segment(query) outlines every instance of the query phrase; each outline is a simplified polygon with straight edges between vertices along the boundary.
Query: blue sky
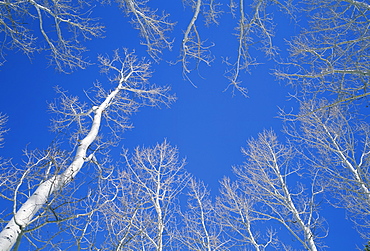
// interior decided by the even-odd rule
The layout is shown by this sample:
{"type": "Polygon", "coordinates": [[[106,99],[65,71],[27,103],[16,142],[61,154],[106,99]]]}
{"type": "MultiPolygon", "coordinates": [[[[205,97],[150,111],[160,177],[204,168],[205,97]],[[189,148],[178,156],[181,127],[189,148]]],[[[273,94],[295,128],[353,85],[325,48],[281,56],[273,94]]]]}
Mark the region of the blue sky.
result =
{"type": "MultiPolygon", "coordinates": [[[[249,138],[254,137],[264,129],[274,129],[283,138],[281,121],[277,117],[278,107],[296,108],[296,104],[288,99],[289,88],[275,79],[271,74],[274,64],[258,51],[252,52],[262,64],[251,68],[251,73],[242,74],[243,83],[249,90],[249,99],[237,93],[233,97],[230,90],[224,91],[228,83],[224,75],[226,65],[222,63],[222,57],[235,57],[237,41],[232,34],[237,23],[228,13],[224,13],[220,26],[205,27],[199,22],[200,35],[217,45],[213,49],[215,59],[211,67],[201,65],[199,71],[195,71],[189,75],[198,88],[185,81],[182,75],[181,65],[170,66],[166,61],[175,61],[179,53],[179,45],[182,33],[191,17],[191,13],[188,8],[184,10],[180,1],[167,1],[171,3],[155,3],[159,9],[163,9],[170,13],[170,20],[178,22],[171,36],[176,38],[172,51],[165,51],[163,61],[159,64],[153,63],[154,72],[150,82],[171,86],[178,99],[170,108],[163,107],[159,109],[145,108],[130,118],[135,128],[124,133],[122,142],[118,149],[123,146],[132,149],[137,146],[150,146],[166,138],[172,145],[178,146],[181,155],[187,159],[187,170],[207,184],[215,197],[217,193],[219,180],[224,176],[232,176],[231,166],[241,164],[244,160],[240,150],[249,138]]],[[[57,85],[75,95],[83,95],[83,90],[89,89],[97,78],[102,84],[106,77],[100,73],[96,64],[68,75],[56,72],[53,67],[47,67],[48,63],[44,53],[34,54],[31,59],[19,52],[7,50],[7,61],[0,69],[0,111],[10,116],[6,126],[11,130],[5,135],[5,147],[0,150],[2,156],[13,159],[14,164],[21,165],[22,149],[46,148],[55,136],[49,129],[51,114],[47,109],[47,104],[57,97],[53,88],[57,85]]],[[[140,45],[140,39],[136,30],[128,23],[129,19],[113,6],[96,7],[93,15],[101,17],[101,21],[106,27],[105,37],[85,42],[90,51],[86,53],[93,63],[98,54],[109,54],[115,49],[124,47],[135,50],[139,56],[147,56],[144,46],[140,45]]],[[[324,204],[321,214],[328,220],[330,235],[322,241],[333,250],[354,250],[356,246],[362,247],[364,243],[358,236],[342,210],[336,209],[324,204]]],[[[283,39],[298,30],[290,20],[279,13],[274,15],[276,20],[276,43],[281,49],[282,55],[286,55],[283,39]]]]}

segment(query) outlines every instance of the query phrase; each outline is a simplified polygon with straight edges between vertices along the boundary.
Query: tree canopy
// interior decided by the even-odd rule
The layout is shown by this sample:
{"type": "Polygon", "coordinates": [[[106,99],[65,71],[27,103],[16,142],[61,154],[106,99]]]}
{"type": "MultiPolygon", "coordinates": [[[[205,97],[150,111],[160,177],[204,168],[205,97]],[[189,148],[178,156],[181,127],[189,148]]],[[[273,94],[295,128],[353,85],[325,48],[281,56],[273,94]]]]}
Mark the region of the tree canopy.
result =
{"type": "Polygon", "coordinates": [[[2,90],[0,94],[1,192],[1,215],[0,250],[276,250],[311,250],[368,248],[370,205],[368,93],[369,14],[370,6],[366,1],[345,0],[321,1],[269,1],[265,0],[243,1],[187,0],[164,3],[146,0],[91,1],[15,1],[0,1],[1,67],[2,90]]]}

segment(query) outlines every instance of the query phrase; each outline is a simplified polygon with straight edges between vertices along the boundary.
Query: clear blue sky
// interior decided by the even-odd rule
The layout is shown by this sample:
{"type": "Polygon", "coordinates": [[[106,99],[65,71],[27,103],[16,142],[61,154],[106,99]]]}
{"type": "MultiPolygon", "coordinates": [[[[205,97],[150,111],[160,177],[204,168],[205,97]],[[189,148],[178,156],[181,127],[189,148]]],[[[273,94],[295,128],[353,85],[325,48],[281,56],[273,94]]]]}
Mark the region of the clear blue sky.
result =
{"type": "MultiPolygon", "coordinates": [[[[240,150],[249,138],[254,137],[264,129],[273,129],[284,139],[280,131],[282,127],[281,121],[277,118],[278,107],[295,107],[295,103],[288,100],[289,88],[280,83],[270,74],[273,64],[262,53],[255,51],[256,58],[264,64],[251,68],[251,73],[243,74],[243,83],[249,90],[249,98],[242,97],[238,92],[234,98],[229,91],[223,92],[228,83],[224,76],[225,66],[222,62],[222,57],[236,58],[236,37],[231,34],[238,23],[225,12],[219,27],[204,28],[203,24],[199,23],[200,34],[203,38],[216,43],[213,52],[216,58],[211,67],[201,65],[199,71],[195,71],[190,75],[197,87],[196,89],[182,77],[180,65],[171,66],[165,61],[174,61],[179,54],[179,44],[182,40],[181,35],[191,17],[189,9],[184,10],[180,1],[158,1],[157,7],[171,13],[170,20],[178,22],[172,35],[176,38],[172,52],[165,51],[163,62],[153,65],[154,72],[151,82],[171,86],[178,99],[169,109],[165,107],[161,109],[145,108],[130,118],[135,128],[125,133],[122,145],[130,149],[144,145],[149,146],[166,139],[173,145],[178,146],[181,155],[187,159],[187,170],[207,184],[214,196],[218,195],[218,181],[224,176],[232,176],[231,166],[241,164],[244,160],[240,150]]],[[[47,102],[51,102],[57,96],[52,88],[57,85],[75,95],[83,95],[83,90],[89,89],[97,78],[101,82],[105,82],[105,76],[100,73],[96,64],[85,70],[80,70],[68,75],[58,73],[51,67],[47,67],[47,60],[44,53],[33,55],[31,60],[21,53],[13,51],[7,51],[7,61],[0,69],[0,111],[10,116],[7,125],[10,130],[5,137],[5,146],[0,151],[2,156],[14,159],[14,163],[22,164],[22,150],[26,147],[30,149],[47,147],[54,136],[49,129],[51,115],[47,110],[47,102]]],[[[139,44],[138,32],[128,23],[128,19],[115,6],[96,7],[94,16],[102,17],[101,21],[106,27],[105,38],[85,42],[90,51],[86,54],[93,62],[98,54],[109,54],[115,49],[124,47],[135,50],[139,56],[146,56],[145,47],[139,44]]],[[[343,210],[334,209],[323,203],[321,213],[329,223],[329,236],[322,241],[332,250],[355,250],[356,246],[362,247],[364,243],[346,219],[343,210]]],[[[293,33],[298,29],[287,19],[276,13],[276,42],[284,55],[286,48],[282,38],[293,33]]],[[[277,231],[281,227],[276,225],[277,231]]]]}

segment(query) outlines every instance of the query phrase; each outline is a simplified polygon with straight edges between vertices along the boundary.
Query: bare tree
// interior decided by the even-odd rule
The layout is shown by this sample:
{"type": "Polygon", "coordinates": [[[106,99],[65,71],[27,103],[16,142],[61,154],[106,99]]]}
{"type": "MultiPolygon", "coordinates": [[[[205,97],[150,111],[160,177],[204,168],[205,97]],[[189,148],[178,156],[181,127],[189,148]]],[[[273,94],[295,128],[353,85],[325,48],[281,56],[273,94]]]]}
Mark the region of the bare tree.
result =
{"type": "Polygon", "coordinates": [[[116,199],[103,208],[104,217],[109,234],[109,238],[106,244],[107,250],[125,250],[142,249],[165,250],[173,247],[175,240],[175,235],[176,223],[175,219],[177,198],[185,186],[188,181],[189,176],[184,169],[185,161],[179,159],[178,150],[165,141],[161,144],[157,144],[154,148],[136,148],[134,152],[131,156],[125,151],[124,155],[126,167],[122,167],[118,173],[118,176],[111,180],[111,184],[109,187],[113,188],[106,192],[111,193],[116,199]]]}
{"type": "Polygon", "coordinates": [[[305,0],[303,10],[310,15],[309,27],[291,41],[290,46],[291,57],[286,63],[287,68],[276,73],[279,77],[287,80],[298,90],[294,96],[299,100],[301,108],[299,114],[294,115],[283,113],[283,117],[287,120],[297,121],[286,128],[286,132],[302,144],[307,146],[308,162],[313,168],[323,173],[320,177],[327,184],[331,184],[331,193],[327,199],[334,205],[346,208],[359,231],[368,240],[369,216],[369,207],[368,146],[368,136],[369,132],[367,118],[362,107],[368,101],[369,63],[369,17],[370,5],[364,1],[348,0],[317,1],[305,0]]]}
{"type": "Polygon", "coordinates": [[[76,68],[85,68],[88,63],[83,58],[81,54],[86,48],[79,42],[80,38],[87,39],[100,36],[102,32],[103,27],[90,17],[91,11],[86,9],[84,2],[64,1],[39,1],[35,0],[27,1],[0,1],[0,34],[2,34],[0,55],[4,60],[6,52],[4,49],[19,49],[28,55],[45,48],[50,52],[50,60],[56,67],[59,71],[67,71],[76,68]],[[38,28],[45,44],[41,44],[36,41],[38,38],[35,32],[32,32],[32,24],[33,20],[37,20],[38,28]],[[53,25],[48,25],[50,21],[53,25]]]}
{"type": "Polygon", "coordinates": [[[318,250],[318,245],[317,241],[322,233],[316,232],[321,228],[317,205],[314,198],[323,191],[321,187],[314,178],[310,183],[310,192],[307,192],[303,185],[299,185],[293,190],[290,184],[289,178],[294,175],[299,175],[300,165],[294,161],[296,154],[294,148],[289,145],[286,146],[278,143],[276,135],[270,131],[265,131],[259,135],[258,139],[252,139],[248,141],[248,148],[242,150],[247,158],[245,165],[233,168],[235,172],[247,193],[249,193],[255,204],[249,210],[265,220],[269,219],[279,221],[306,250],[318,250]]]}
{"type": "MultiPolygon", "coordinates": [[[[106,232],[104,237],[105,241],[99,245],[99,243],[94,243],[100,250],[121,250],[128,249],[134,245],[132,242],[139,239],[144,229],[140,228],[141,226],[136,223],[139,216],[142,221],[143,213],[146,209],[145,205],[148,201],[140,196],[143,192],[136,184],[131,181],[131,176],[124,170],[117,171],[117,175],[109,177],[108,181],[103,182],[104,186],[101,192],[110,199],[111,202],[104,205],[98,213],[99,221],[94,222],[97,228],[102,229],[106,232]]],[[[89,239],[93,243],[95,238],[94,237],[89,239]]],[[[147,219],[149,224],[151,219],[147,219]]],[[[144,226],[145,229],[148,226],[144,226]]]]}
{"type": "Polygon", "coordinates": [[[214,58],[211,53],[211,48],[216,44],[212,43],[207,44],[206,39],[202,39],[198,27],[200,16],[202,13],[207,26],[213,23],[218,25],[220,17],[223,12],[230,12],[233,17],[238,19],[237,33],[238,45],[237,47],[236,60],[232,60],[228,57],[223,60],[229,66],[225,75],[230,82],[225,91],[231,88],[233,95],[238,90],[243,96],[247,96],[247,88],[241,85],[240,75],[242,71],[249,71],[251,65],[257,65],[258,63],[253,56],[252,50],[256,48],[263,50],[267,56],[271,58],[277,55],[277,49],[273,42],[274,33],[273,30],[274,26],[272,18],[272,14],[268,13],[267,8],[272,4],[275,9],[270,11],[282,10],[292,16],[294,8],[289,1],[277,1],[255,0],[248,6],[244,0],[237,1],[231,0],[229,4],[230,11],[226,11],[221,4],[213,0],[184,0],[185,5],[189,5],[193,10],[193,16],[184,32],[184,35],[181,46],[181,60],[183,71],[183,75],[194,85],[188,76],[192,70],[191,66],[194,61],[196,70],[201,62],[210,65],[214,58]]]}
{"type": "Polygon", "coordinates": [[[322,173],[321,178],[326,184],[330,184],[332,193],[328,197],[331,202],[337,206],[346,208],[351,214],[351,218],[364,238],[369,239],[368,235],[370,226],[370,179],[369,172],[370,138],[370,125],[365,121],[360,119],[361,116],[354,114],[347,105],[339,105],[327,107],[327,101],[319,103],[311,102],[302,103],[301,114],[311,114],[299,117],[300,127],[287,127],[286,132],[299,141],[300,144],[304,144],[308,147],[310,154],[309,158],[313,169],[318,169],[322,173]]]}
{"type": "Polygon", "coordinates": [[[262,237],[260,231],[257,230],[257,223],[269,220],[271,218],[256,214],[253,208],[254,207],[253,196],[249,193],[249,189],[244,189],[244,185],[250,185],[243,182],[231,182],[229,178],[224,178],[221,182],[220,196],[218,197],[217,204],[217,215],[220,219],[225,231],[230,239],[229,245],[232,247],[249,247],[254,250],[259,251],[265,250],[268,246],[276,247],[278,240],[274,231],[270,229],[265,230],[266,235],[262,237]]]}
{"type": "Polygon", "coordinates": [[[163,12],[160,16],[156,13],[157,11],[150,8],[147,4],[150,1],[146,0],[116,0],[116,1],[126,14],[132,17],[132,23],[136,29],[140,31],[140,35],[143,39],[142,44],[146,46],[148,54],[156,61],[160,60],[163,49],[166,48],[171,49],[173,41],[168,37],[167,33],[173,29],[174,23],[168,20],[168,15],[163,12]]]}
{"type": "MultiPolygon", "coordinates": [[[[13,216],[0,234],[0,250],[10,250],[13,245],[20,241],[21,236],[38,217],[40,209],[48,207],[50,202],[55,198],[54,196],[58,197],[58,192],[67,187],[75,178],[86,162],[94,161],[97,149],[93,148],[94,142],[99,142],[99,132],[103,121],[110,123],[114,123],[121,128],[125,128],[125,120],[122,122],[120,118],[129,112],[135,112],[139,107],[147,105],[154,106],[163,103],[169,104],[174,98],[167,94],[168,88],[165,88],[153,86],[148,83],[148,77],[150,76],[149,63],[144,61],[140,61],[132,54],[125,50],[123,57],[116,51],[113,58],[103,57],[99,58],[103,68],[102,69],[111,75],[111,82],[117,86],[113,90],[103,92],[102,88],[98,88],[98,96],[91,108],[79,104],[74,98],[62,97],[61,109],[56,109],[56,105],[50,108],[62,115],[55,123],[62,127],[70,127],[72,123],[76,123],[78,131],[78,139],[76,143],[76,150],[72,157],[70,162],[68,158],[62,160],[63,165],[59,165],[51,161],[46,161],[46,173],[40,183],[30,187],[30,197],[25,193],[21,193],[27,197],[26,201],[22,201],[20,207],[15,197],[12,213],[13,216]],[[57,170],[53,173],[48,171],[57,170]]],[[[22,186],[22,177],[27,174],[28,173],[24,173],[21,178],[18,188],[22,186]]],[[[36,162],[42,162],[44,157],[40,157],[36,162]]],[[[15,196],[19,193],[16,189],[15,196]]]]}
{"type": "Polygon", "coordinates": [[[182,213],[181,217],[182,227],[176,236],[180,241],[182,245],[187,250],[228,250],[228,246],[230,245],[229,240],[225,239],[225,233],[219,217],[218,217],[216,208],[210,197],[210,193],[202,182],[197,181],[193,178],[191,178],[188,184],[189,189],[187,209],[182,213]]]}
{"type": "Polygon", "coordinates": [[[240,75],[243,70],[246,71],[250,70],[250,66],[258,64],[258,63],[251,55],[251,49],[254,44],[259,43],[261,44],[260,50],[261,48],[269,58],[277,55],[277,49],[273,42],[274,33],[273,30],[274,26],[273,22],[272,15],[267,12],[268,5],[275,4],[277,8],[282,10],[292,15],[292,10],[294,9],[289,1],[284,2],[280,1],[258,0],[254,0],[249,9],[244,0],[240,0],[239,2],[232,0],[230,4],[231,11],[234,17],[238,17],[238,23],[237,32],[238,44],[236,60],[233,62],[229,62],[232,60],[226,59],[225,62],[229,67],[226,73],[226,76],[230,83],[226,89],[232,88],[233,95],[235,90],[239,91],[243,96],[247,96],[247,89],[241,85],[240,75]]]}
{"type": "Polygon", "coordinates": [[[354,101],[362,100],[369,95],[368,89],[369,75],[370,77],[369,66],[369,17],[370,5],[362,1],[350,0],[317,1],[309,0],[304,0],[304,14],[308,13],[311,17],[308,29],[304,29],[301,35],[295,37],[290,43],[290,49],[291,55],[290,60],[286,62],[287,68],[281,71],[276,72],[277,76],[287,80],[294,86],[298,87],[298,93],[296,97],[301,100],[307,100],[311,98],[326,98],[331,100],[326,105],[327,107],[342,103],[350,103],[354,101]]]}
{"type": "Polygon", "coordinates": [[[187,75],[193,70],[189,66],[194,59],[196,67],[194,68],[198,69],[199,64],[202,62],[209,66],[213,59],[211,55],[210,49],[214,44],[205,45],[206,41],[202,40],[197,27],[197,23],[200,14],[203,14],[205,18],[205,24],[209,25],[213,23],[218,24],[218,18],[221,14],[221,10],[219,8],[220,4],[217,3],[213,0],[186,0],[183,1],[185,5],[189,5],[193,10],[193,16],[184,32],[184,36],[182,41],[181,50],[181,61],[183,70],[183,74],[192,84],[192,82],[187,75]]]}

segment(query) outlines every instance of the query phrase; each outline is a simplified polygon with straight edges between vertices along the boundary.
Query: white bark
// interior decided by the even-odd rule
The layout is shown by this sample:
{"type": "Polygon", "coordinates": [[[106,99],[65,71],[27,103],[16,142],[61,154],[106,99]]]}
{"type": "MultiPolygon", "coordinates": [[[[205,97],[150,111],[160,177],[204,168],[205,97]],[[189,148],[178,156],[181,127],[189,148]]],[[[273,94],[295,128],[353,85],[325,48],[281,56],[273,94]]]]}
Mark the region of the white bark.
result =
{"type": "MultiPolygon", "coordinates": [[[[349,170],[353,176],[353,178],[359,185],[360,188],[362,193],[365,198],[366,202],[370,205],[370,191],[367,183],[363,181],[363,179],[359,173],[359,168],[362,168],[361,164],[356,166],[352,164],[345,154],[343,149],[342,148],[338,143],[335,137],[330,132],[328,128],[325,124],[322,124],[324,131],[327,135],[333,145],[333,148],[331,148],[336,155],[343,161],[343,166],[349,170]]],[[[364,154],[368,154],[367,153],[363,153],[361,158],[363,158],[364,154]]]]}
{"type": "MultiPolygon", "coordinates": [[[[269,147],[271,149],[271,153],[274,158],[274,167],[277,179],[278,179],[284,194],[284,202],[287,204],[285,205],[291,212],[295,220],[303,231],[306,243],[307,241],[309,247],[307,247],[305,242],[301,243],[308,249],[312,251],[317,251],[317,248],[313,238],[314,236],[309,226],[309,224],[306,224],[302,218],[300,213],[292,199],[291,193],[288,188],[284,176],[280,171],[280,167],[276,164],[279,162],[275,158],[274,150],[269,147]]],[[[295,235],[295,233],[291,231],[291,228],[287,228],[293,233],[291,234],[295,235]]]]}
{"type": "Polygon", "coordinates": [[[65,171],[59,175],[54,176],[40,184],[40,185],[32,195],[19,209],[0,234],[0,250],[7,251],[11,249],[20,237],[22,232],[28,225],[32,223],[32,220],[38,211],[47,203],[48,199],[54,192],[58,191],[71,182],[81,169],[87,157],[86,155],[88,147],[94,142],[98,134],[101,123],[102,112],[109,107],[110,103],[122,88],[122,80],[113,92],[112,91],[100,105],[93,108],[94,113],[95,113],[90,131],[84,139],[80,143],[77,149],[75,157],[73,161],[65,171]]]}
{"type": "Polygon", "coordinates": [[[161,204],[162,192],[163,189],[161,180],[162,178],[161,165],[159,168],[159,172],[157,173],[156,182],[156,188],[154,202],[154,206],[157,213],[158,233],[158,240],[156,244],[157,245],[156,250],[158,251],[162,251],[163,249],[163,233],[165,226],[164,227],[164,222],[162,208],[161,204]]]}
{"type": "Polygon", "coordinates": [[[190,178],[188,186],[189,186],[187,209],[182,215],[182,219],[183,225],[181,231],[179,231],[177,237],[184,246],[183,249],[190,250],[202,250],[206,251],[217,250],[228,250],[227,242],[224,237],[219,215],[217,214],[209,192],[203,182],[198,181],[194,178],[190,178]]]}
{"type": "MultiPolygon", "coordinates": [[[[293,193],[289,188],[287,180],[288,176],[298,172],[299,168],[292,160],[296,156],[292,147],[279,144],[274,133],[270,131],[266,131],[260,134],[258,140],[249,140],[247,149],[243,149],[243,153],[249,158],[245,165],[234,169],[247,191],[257,203],[262,204],[262,209],[258,206],[250,209],[264,219],[274,219],[282,223],[291,234],[303,245],[306,250],[317,251],[315,240],[317,233],[314,234],[312,230],[319,224],[315,215],[317,211],[313,210],[314,204],[313,199],[308,199],[306,193],[301,189],[297,192],[293,193]]],[[[316,195],[316,192],[311,194],[312,198],[316,195]]],[[[312,189],[315,190],[314,183],[312,189]]]]}
{"type": "Polygon", "coordinates": [[[230,230],[224,230],[228,233],[235,233],[230,235],[232,245],[238,246],[249,247],[248,250],[263,251],[274,245],[277,241],[277,237],[275,235],[275,231],[271,229],[267,229],[263,230],[257,226],[259,221],[267,221],[271,219],[271,217],[263,217],[254,211],[255,203],[252,194],[248,192],[248,189],[245,189],[245,182],[235,181],[231,182],[229,178],[224,178],[221,182],[221,189],[220,191],[221,195],[218,199],[218,214],[221,219],[222,225],[230,230]],[[265,232],[264,237],[258,232],[265,232]]]}
{"type": "MultiPolygon", "coordinates": [[[[119,179],[128,178],[124,182],[124,187],[122,192],[126,197],[130,196],[131,191],[125,191],[127,186],[131,186],[138,194],[133,194],[132,198],[125,204],[118,202],[116,209],[110,213],[114,215],[127,206],[138,208],[138,212],[133,216],[129,216],[135,229],[132,233],[132,237],[124,248],[127,250],[136,249],[140,246],[142,250],[153,250],[162,251],[169,247],[174,239],[174,228],[170,227],[169,223],[176,213],[174,203],[175,199],[187,183],[189,176],[183,169],[185,164],[184,160],[179,160],[178,154],[178,150],[165,141],[161,144],[158,144],[153,148],[136,149],[131,159],[128,154],[124,153],[128,169],[128,175],[120,175],[119,179]],[[138,201],[140,205],[137,205],[138,201]]],[[[123,222],[118,222],[112,229],[116,228],[123,222]]],[[[124,197],[121,201],[128,200],[124,197]]]]}

